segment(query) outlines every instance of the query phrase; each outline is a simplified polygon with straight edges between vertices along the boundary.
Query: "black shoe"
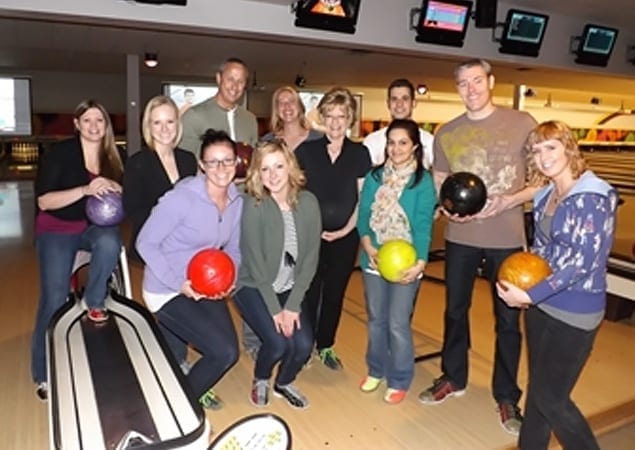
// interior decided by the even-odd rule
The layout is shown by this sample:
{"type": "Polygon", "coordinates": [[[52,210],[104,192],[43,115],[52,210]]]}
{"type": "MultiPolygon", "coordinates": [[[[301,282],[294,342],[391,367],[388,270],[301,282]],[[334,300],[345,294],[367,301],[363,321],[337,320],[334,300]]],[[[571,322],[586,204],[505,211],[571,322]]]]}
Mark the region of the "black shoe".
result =
{"type": "Polygon", "coordinates": [[[39,399],[40,400],[44,402],[48,401],[48,384],[45,382],[39,382],[36,388],[36,394],[39,399]]]}
{"type": "Polygon", "coordinates": [[[299,409],[304,409],[308,408],[309,404],[307,399],[296,387],[291,384],[289,384],[282,386],[275,384],[273,390],[274,396],[286,399],[289,404],[293,407],[299,409]]]}

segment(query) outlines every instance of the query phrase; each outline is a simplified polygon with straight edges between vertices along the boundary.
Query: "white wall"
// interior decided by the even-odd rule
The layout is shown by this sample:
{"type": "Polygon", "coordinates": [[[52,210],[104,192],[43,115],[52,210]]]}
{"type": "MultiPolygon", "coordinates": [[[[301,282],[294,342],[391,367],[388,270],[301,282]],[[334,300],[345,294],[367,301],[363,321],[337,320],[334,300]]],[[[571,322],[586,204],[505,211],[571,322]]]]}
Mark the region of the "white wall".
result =
{"type": "MultiPolygon", "coordinates": [[[[408,17],[410,9],[420,6],[420,0],[364,1],[361,6],[356,35],[344,37],[340,34],[295,28],[289,6],[290,2],[276,2],[245,0],[189,0],[187,7],[146,5],[119,0],[97,1],[75,0],[1,0],[0,13],[23,15],[27,11],[30,18],[50,14],[87,18],[94,17],[111,22],[156,23],[166,26],[192,27],[250,37],[285,37],[302,41],[316,40],[338,46],[355,46],[396,51],[437,55],[478,56],[495,61],[520,61],[524,64],[621,74],[633,74],[633,66],[626,61],[627,48],[635,42],[635,29],[621,29],[612,58],[607,69],[599,69],[575,65],[569,50],[570,38],[581,33],[585,20],[551,14],[545,38],[549,45],[544,45],[538,58],[534,59],[502,54],[498,53],[498,45],[492,41],[491,29],[480,29],[470,26],[463,49],[415,43],[413,30],[409,30],[408,17]]],[[[506,11],[515,4],[511,2],[499,2],[498,9],[499,20],[503,21],[506,11]]]]}

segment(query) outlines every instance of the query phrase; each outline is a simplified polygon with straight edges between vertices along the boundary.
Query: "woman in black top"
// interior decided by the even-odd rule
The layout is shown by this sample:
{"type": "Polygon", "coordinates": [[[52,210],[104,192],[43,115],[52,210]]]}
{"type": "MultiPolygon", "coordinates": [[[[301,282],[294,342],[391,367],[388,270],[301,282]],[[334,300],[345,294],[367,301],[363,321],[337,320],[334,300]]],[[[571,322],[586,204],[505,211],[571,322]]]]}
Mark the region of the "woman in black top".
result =
{"type": "Polygon", "coordinates": [[[109,319],[104,306],[108,281],[117,263],[121,247],[121,240],[118,226],[99,226],[89,223],[85,210],[88,196],[98,196],[111,192],[121,192],[122,163],[115,143],[113,130],[108,113],[102,105],[92,100],[85,100],[75,109],[74,120],[76,136],[57,144],[45,154],[39,166],[35,187],[37,210],[35,221],[36,247],[39,266],[40,298],[32,340],[32,375],[37,387],[37,396],[44,401],[48,395],[45,343],[47,327],[53,315],[66,301],[69,291],[69,283],[77,250],[89,250],[91,254],[89,273],[83,300],[88,309],[87,317],[94,322],[103,322],[109,319]]]}
{"type": "MultiPolygon", "coordinates": [[[[126,163],[123,181],[123,202],[126,215],[131,220],[131,240],[129,246],[129,252],[132,258],[138,261],[143,261],[136,248],[136,240],[140,230],[148,218],[152,209],[166,192],[172,189],[175,183],[186,177],[195,175],[197,171],[196,157],[190,152],[176,147],[182,136],[182,126],[177,105],[167,96],[156,96],[147,103],[142,120],[142,133],[147,147],[131,156],[126,163]]],[[[187,361],[187,344],[168,330],[165,330],[164,335],[184,372],[190,371],[187,361]]]]}
{"type": "Polygon", "coordinates": [[[137,260],[141,260],[134,245],[140,229],[147,219],[152,209],[162,195],[173,187],[176,182],[185,177],[195,175],[197,170],[196,158],[192,153],[176,147],[181,138],[182,128],[177,106],[170,98],[163,96],[156,96],[147,103],[142,120],[142,133],[147,147],[131,156],[126,163],[123,182],[123,202],[126,215],[131,220],[132,232],[130,244],[130,255],[137,260]]]}
{"type": "Polygon", "coordinates": [[[325,136],[320,139],[303,143],[296,151],[297,158],[307,177],[306,188],[318,198],[322,219],[322,228],[320,258],[316,275],[306,297],[307,308],[315,328],[316,347],[322,362],[331,369],[338,370],[343,367],[333,348],[340,318],[344,294],[356,259],[359,243],[359,236],[356,229],[358,194],[365,175],[371,167],[369,152],[363,145],[353,142],[346,137],[347,131],[354,122],[357,104],[348,89],[337,87],[327,92],[317,106],[325,127],[325,136]]]}

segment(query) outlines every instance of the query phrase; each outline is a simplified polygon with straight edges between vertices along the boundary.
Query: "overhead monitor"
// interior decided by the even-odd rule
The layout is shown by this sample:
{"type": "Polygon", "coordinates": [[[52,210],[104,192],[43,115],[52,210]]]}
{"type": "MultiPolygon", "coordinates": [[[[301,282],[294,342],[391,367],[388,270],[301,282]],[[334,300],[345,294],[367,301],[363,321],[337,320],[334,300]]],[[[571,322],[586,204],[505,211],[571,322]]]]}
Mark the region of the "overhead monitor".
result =
{"type": "Polygon", "coordinates": [[[521,55],[526,56],[537,57],[546,31],[549,16],[542,14],[532,12],[528,12],[514,9],[510,9],[507,14],[501,39],[501,45],[499,49],[501,53],[521,55]]]}
{"type": "Polygon", "coordinates": [[[299,0],[296,4],[296,13],[295,26],[345,33],[355,33],[355,29],[357,22],[361,0],[299,0]]]}
{"type": "Polygon", "coordinates": [[[468,0],[423,0],[420,15],[416,27],[417,34],[416,39],[417,42],[428,43],[451,46],[462,47],[467,30],[472,8],[472,1],[468,0]]]}
{"type": "Polygon", "coordinates": [[[29,78],[0,77],[0,136],[28,136],[32,134],[31,87],[29,78]]]}
{"type": "Polygon", "coordinates": [[[582,64],[601,66],[606,66],[613,50],[618,34],[618,30],[614,28],[591,24],[587,24],[585,27],[579,42],[575,62],[582,64]]]}

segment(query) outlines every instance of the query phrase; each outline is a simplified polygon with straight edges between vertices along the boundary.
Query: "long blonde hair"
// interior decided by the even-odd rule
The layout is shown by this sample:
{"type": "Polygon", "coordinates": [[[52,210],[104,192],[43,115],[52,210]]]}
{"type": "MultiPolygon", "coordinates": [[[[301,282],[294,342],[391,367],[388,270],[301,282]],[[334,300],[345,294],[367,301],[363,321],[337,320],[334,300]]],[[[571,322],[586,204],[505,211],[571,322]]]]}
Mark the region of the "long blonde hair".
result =
{"type": "Polygon", "coordinates": [[[531,148],[535,145],[548,140],[558,140],[564,147],[566,157],[567,155],[570,170],[574,179],[578,179],[586,169],[586,163],[571,129],[567,124],[561,121],[552,120],[544,122],[538,125],[529,134],[525,144],[527,156],[528,178],[528,183],[533,186],[541,186],[549,183],[549,178],[542,173],[538,168],[531,148]]]}
{"type": "Polygon", "coordinates": [[[284,124],[278,113],[279,95],[286,92],[291,94],[299,109],[300,113],[299,121],[302,128],[309,130],[310,126],[308,121],[306,118],[306,110],[297,91],[292,86],[281,86],[272,94],[272,105],[270,126],[271,130],[274,134],[280,133],[283,129],[284,124]]]}
{"type": "Polygon", "coordinates": [[[95,109],[99,110],[103,117],[106,126],[99,153],[100,175],[118,182],[121,181],[123,173],[123,164],[120,157],[119,151],[115,143],[114,133],[111,120],[107,111],[103,105],[90,98],[79,103],[74,112],[74,119],[78,121],[89,109],[95,109]]]}
{"type": "Polygon", "coordinates": [[[182,123],[176,103],[170,98],[166,96],[160,95],[154,97],[147,102],[142,119],[142,134],[147,147],[153,150],[156,150],[154,140],[151,133],[151,114],[153,110],[160,106],[167,105],[173,109],[177,122],[177,133],[173,144],[174,148],[180,142],[183,131],[182,123]]]}
{"type": "Polygon", "coordinates": [[[271,194],[263,184],[260,171],[264,157],[270,154],[278,152],[282,153],[288,165],[289,171],[289,189],[287,201],[293,209],[297,205],[299,193],[306,183],[306,179],[300,167],[294,154],[282,139],[276,139],[271,141],[259,142],[254,150],[249,168],[247,172],[246,183],[246,192],[256,198],[258,203],[271,194]]]}

